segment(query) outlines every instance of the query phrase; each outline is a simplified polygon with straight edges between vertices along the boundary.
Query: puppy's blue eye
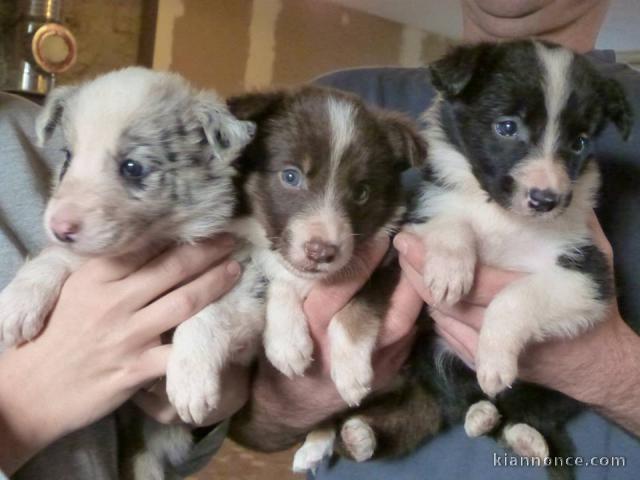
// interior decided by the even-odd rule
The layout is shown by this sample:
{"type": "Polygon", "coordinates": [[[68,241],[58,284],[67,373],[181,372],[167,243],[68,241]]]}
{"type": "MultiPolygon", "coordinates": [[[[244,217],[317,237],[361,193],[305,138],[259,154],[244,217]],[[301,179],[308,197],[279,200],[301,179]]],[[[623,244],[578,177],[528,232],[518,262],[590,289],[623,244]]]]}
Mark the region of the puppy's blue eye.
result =
{"type": "Polygon", "coordinates": [[[496,132],[501,136],[506,137],[512,137],[516,135],[518,131],[518,125],[516,121],[512,120],[504,120],[496,123],[495,128],[496,132]]]}
{"type": "Polygon", "coordinates": [[[146,173],[144,168],[142,164],[136,161],[128,159],[125,159],[120,165],[120,173],[124,178],[138,179],[142,178],[146,173]]]}
{"type": "Polygon", "coordinates": [[[579,154],[581,153],[588,147],[589,143],[589,138],[584,134],[580,134],[574,141],[571,146],[571,149],[574,153],[579,154]]]}
{"type": "Polygon", "coordinates": [[[296,168],[287,168],[282,171],[280,176],[283,183],[288,186],[296,188],[300,187],[302,183],[302,173],[296,168]]]}

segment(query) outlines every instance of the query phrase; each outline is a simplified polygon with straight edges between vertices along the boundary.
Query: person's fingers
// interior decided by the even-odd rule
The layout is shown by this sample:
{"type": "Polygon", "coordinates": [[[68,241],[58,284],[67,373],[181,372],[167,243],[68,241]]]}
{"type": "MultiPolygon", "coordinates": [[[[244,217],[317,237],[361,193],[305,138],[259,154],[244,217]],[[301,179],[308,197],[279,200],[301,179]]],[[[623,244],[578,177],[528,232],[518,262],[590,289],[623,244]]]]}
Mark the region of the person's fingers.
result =
{"type": "MultiPolygon", "coordinates": [[[[434,304],[431,294],[425,286],[422,273],[424,265],[424,246],[420,238],[415,235],[405,232],[401,232],[394,238],[394,245],[400,253],[400,262],[403,269],[410,278],[412,284],[427,303],[434,304]]],[[[469,293],[464,297],[464,301],[471,304],[481,306],[487,306],[492,300],[506,285],[523,276],[522,273],[498,269],[484,265],[477,265],[473,287],[469,293]]]]}
{"type": "Polygon", "coordinates": [[[597,247],[606,255],[612,265],[613,261],[613,251],[612,247],[605,234],[593,210],[588,220],[588,224],[593,236],[595,242],[597,247]]]}
{"type": "Polygon", "coordinates": [[[452,318],[467,325],[477,331],[479,331],[482,325],[486,308],[470,304],[463,301],[453,305],[440,304],[435,307],[432,307],[432,312],[436,311],[444,315],[452,318]]]}
{"type": "Polygon", "coordinates": [[[180,423],[180,420],[175,409],[170,403],[166,395],[166,381],[162,379],[154,383],[153,388],[149,390],[141,389],[132,397],[133,402],[149,416],[161,424],[169,424],[180,423]]]}
{"type": "Polygon", "coordinates": [[[414,327],[403,337],[394,343],[376,350],[373,355],[372,364],[374,375],[373,386],[374,390],[387,387],[393,382],[393,379],[397,377],[398,373],[405,364],[411,352],[417,331],[414,327]]]}
{"type": "Polygon", "coordinates": [[[404,255],[400,255],[399,259],[399,263],[403,271],[403,275],[423,300],[428,304],[433,304],[434,302],[430,291],[425,286],[422,274],[418,272],[404,255]]]}
{"type": "Polygon", "coordinates": [[[131,368],[127,375],[126,382],[129,387],[137,389],[152,380],[157,379],[166,375],[167,365],[172,346],[168,344],[147,349],[138,357],[136,362],[131,368]]]}
{"type": "Polygon", "coordinates": [[[230,255],[233,249],[234,241],[230,235],[222,235],[213,240],[196,245],[182,245],[166,251],[146,264],[140,269],[121,281],[118,286],[125,292],[130,304],[136,309],[142,307],[169,290],[205,271],[211,266],[221,261],[230,255]]]}
{"type": "Polygon", "coordinates": [[[381,329],[378,340],[378,348],[383,348],[394,343],[408,335],[414,328],[416,320],[421,311],[424,307],[424,301],[416,291],[405,274],[402,274],[391,299],[390,307],[381,329]]]}
{"type": "Polygon", "coordinates": [[[329,285],[322,285],[312,289],[304,303],[304,310],[309,321],[309,326],[313,334],[324,331],[335,314],[341,310],[366,282],[382,259],[389,248],[389,238],[384,236],[376,238],[374,242],[367,244],[363,250],[356,253],[349,271],[349,276],[335,280],[329,285]]]}
{"type": "Polygon", "coordinates": [[[131,327],[131,335],[144,340],[145,342],[173,328],[194,315],[211,303],[219,299],[233,287],[241,274],[241,267],[236,261],[230,260],[214,267],[199,277],[158,299],[135,314],[131,327]]]}
{"type": "Polygon", "coordinates": [[[479,335],[477,331],[467,325],[437,311],[432,309],[431,316],[436,324],[436,327],[441,331],[445,332],[450,336],[455,339],[468,354],[471,358],[475,358],[477,348],[478,336],[479,335]]]}
{"type": "Polygon", "coordinates": [[[474,366],[474,360],[471,354],[465,346],[461,343],[454,337],[446,331],[437,326],[436,325],[435,331],[454,353],[468,365],[472,367],[474,366]]]}
{"type": "Polygon", "coordinates": [[[163,252],[169,250],[170,246],[164,245],[152,245],[147,248],[123,255],[115,257],[101,257],[91,258],[82,265],[81,269],[89,271],[92,277],[99,281],[106,282],[113,282],[121,280],[138,270],[154,258],[158,256],[163,252]]]}
{"type": "Polygon", "coordinates": [[[524,273],[499,269],[480,264],[476,269],[474,283],[470,292],[462,299],[469,304],[484,307],[488,306],[496,295],[510,283],[524,276],[524,273]]]}

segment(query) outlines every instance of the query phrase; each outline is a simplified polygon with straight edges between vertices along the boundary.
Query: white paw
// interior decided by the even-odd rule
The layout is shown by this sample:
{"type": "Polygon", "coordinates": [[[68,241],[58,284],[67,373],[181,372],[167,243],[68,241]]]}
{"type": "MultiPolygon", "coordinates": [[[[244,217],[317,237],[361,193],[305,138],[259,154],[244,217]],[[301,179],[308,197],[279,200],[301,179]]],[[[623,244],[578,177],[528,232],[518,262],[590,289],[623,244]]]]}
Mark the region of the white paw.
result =
{"type": "Polygon", "coordinates": [[[493,398],[505,389],[510,388],[516,379],[518,372],[517,357],[502,351],[492,351],[488,352],[484,351],[479,347],[476,359],[476,366],[478,383],[485,394],[491,398],[493,398]]]}
{"type": "Polygon", "coordinates": [[[331,359],[331,376],[336,387],[340,395],[347,404],[351,407],[358,406],[362,400],[371,390],[371,385],[373,378],[373,370],[369,358],[361,358],[357,356],[343,358],[333,355],[331,359]]]}
{"type": "Polygon", "coordinates": [[[472,437],[476,437],[487,434],[496,427],[499,422],[501,417],[495,405],[486,400],[482,400],[473,404],[467,411],[465,418],[464,427],[467,436],[472,437]]]}
{"type": "Polygon", "coordinates": [[[345,447],[349,452],[355,461],[359,462],[363,462],[372,458],[377,444],[375,434],[369,424],[360,417],[353,417],[346,421],[342,426],[340,434],[345,447]]]}
{"type": "Polygon", "coordinates": [[[313,347],[313,343],[307,328],[306,321],[301,322],[292,322],[296,325],[289,331],[279,331],[276,329],[268,329],[265,333],[265,353],[270,362],[281,372],[289,378],[296,376],[302,376],[312,361],[313,347]]]}
{"type": "Polygon", "coordinates": [[[308,436],[304,443],[295,453],[292,469],[294,472],[301,473],[310,472],[315,473],[317,469],[325,457],[329,457],[333,452],[333,448],[335,437],[335,433],[331,430],[321,430],[323,431],[311,432],[308,436]]]}
{"type": "Polygon", "coordinates": [[[171,353],[167,367],[167,393],[170,401],[183,421],[190,424],[199,425],[205,420],[212,410],[216,408],[220,399],[220,372],[213,367],[213,361],[205,355],[198,355],[192,351],[179,352],[174,343],[174,349],[171,353]]]}
{"type": "Polygon", "coordinates": [[[373,379],[373,371],[371,363],[371,358],[376,340],[376,335],[368,335],[362,332],[358,335],[348,331],[338,314],[331,322],[329,327],[330,361],[332,379],[340,395],[350,407],[358,406],[363,398],[370,392],[373,379]]]}
{"type": "Polygon", "coordinates": [[[0,294],[0,345],[10,347],[35,338],[42,329],[46,317],[53,307],[57,297],[57,291],[52,293],[45,287],[34,283],[16,282],[8,285],[0,294]]]}
{"type": "Polygon", "coordinates": [[[474,280],[476,257],[473,249],[465,248],[450,248],[443,246],[435,247],[427,249],[423,275],[426,288],[430,290],[433,301],[437,304],[444,302],[451,305],[456,303],[471,290],[474,280]]]}
{"type": "Polygon", "coordinates": [[[549,448],[545,439],[539,431],[528,425],[523,423],[516,424],[505,426],[502,437],[507,446],[520,456],[527,457],[533,457],[543,459],[549,457],[549,448]]]}

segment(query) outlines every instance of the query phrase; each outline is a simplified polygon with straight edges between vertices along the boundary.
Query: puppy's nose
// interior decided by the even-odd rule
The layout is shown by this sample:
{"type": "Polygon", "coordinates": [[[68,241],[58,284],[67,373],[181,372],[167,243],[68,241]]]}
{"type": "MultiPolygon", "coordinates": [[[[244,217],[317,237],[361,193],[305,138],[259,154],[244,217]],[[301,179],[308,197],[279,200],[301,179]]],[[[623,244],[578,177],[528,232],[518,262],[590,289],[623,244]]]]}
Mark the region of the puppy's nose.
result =
{"type": "Polygon", "coordinates": [[[559,204],[560,197],[557,193],[550,189],[542,189],[532,188],[529,192],[529,199],[528,201],[529,207],[538,212],[544,213],[552,210],[559,204]]]}
{"type": "Polygon", "coordinates": [[[335,258],[338,252],[338,248],[337,246],[318,239],[312,239],[304,244],[304,250],[307,258],[317,263],[331,263],[335,258]]]}
{"type": "Polygon", "coordinates": [[[55,237],[60,241],[66,243],[71,243],[75,241],[78,233],[81,229],[81,225],[79,221],[66,219],[61,219],[53,217],[50,223],[50,227],[55,237]]]}

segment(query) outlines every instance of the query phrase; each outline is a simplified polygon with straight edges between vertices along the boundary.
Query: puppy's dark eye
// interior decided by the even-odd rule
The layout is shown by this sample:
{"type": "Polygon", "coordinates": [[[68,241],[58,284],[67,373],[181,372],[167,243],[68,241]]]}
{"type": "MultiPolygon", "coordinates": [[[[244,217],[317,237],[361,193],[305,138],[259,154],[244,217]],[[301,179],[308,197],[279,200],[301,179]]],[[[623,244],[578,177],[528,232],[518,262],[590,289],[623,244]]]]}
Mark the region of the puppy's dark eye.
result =
{"type": "Polygon", "coordinates": [[[354,191],[354,198],[355,202],[359,205],[364,205],[368,201],[370,193],[370,189],[368,185],[364,184],[359,184],[354,191]]]}
{"type": "Polygon", "coordinates": [[[216,130],[215,135],[216,142],[217,142],[220,147],[220,148],[225,149],[229,148],[230,144],[229,140],[227,138],[220,130],[216,130]]]}
{"type": "Polygon", "coordinates": [[[579,154],[583,153],[586,148],[588,147],[589,143],[589,137],[585,134],[580,134],[574,141],[571,146],[571,149],[574,153],[579,154]]]}
{"type": "Polygon", "coordinates": [[[66,173],[71,162],[72,156],[72,155],[71,151],[65,148],[61,150],[65,156],[60,172],[59,179],[61,180],[64,176],[66,173]]]}
{"type": "Polygon", "coordinates": [[[123,177],[133,179],[139,179],[143,178],[146,174],[145,169],[142,164],[136,161],[129,159],[125,159],[120,165],[120,173],[123,177]]]}
{"type": "Polygon", "coordinates": [[[295,168],[287,168],[282,171],[280,175],[282,182],[287,186],[291,187],[298,188],[302,185],[302,181],[303,177],[299,169],[295,168]]]}
{"type": "Polygon", "coordinates": [[[516,121],[512,120],[503,120],[495,123],[495,129],[497,133],[501,136],[506,137],[512,137],[518,134],[518,125],[516,121]]]}

